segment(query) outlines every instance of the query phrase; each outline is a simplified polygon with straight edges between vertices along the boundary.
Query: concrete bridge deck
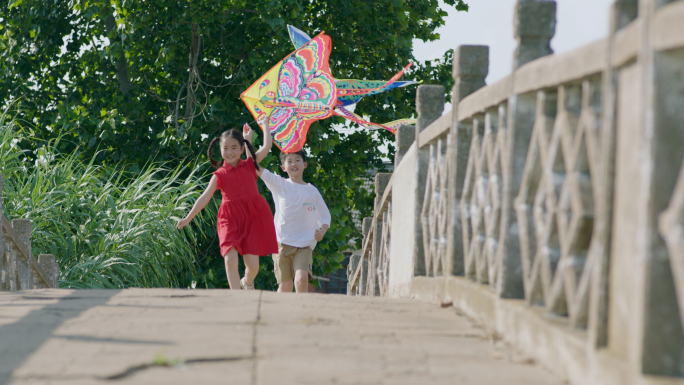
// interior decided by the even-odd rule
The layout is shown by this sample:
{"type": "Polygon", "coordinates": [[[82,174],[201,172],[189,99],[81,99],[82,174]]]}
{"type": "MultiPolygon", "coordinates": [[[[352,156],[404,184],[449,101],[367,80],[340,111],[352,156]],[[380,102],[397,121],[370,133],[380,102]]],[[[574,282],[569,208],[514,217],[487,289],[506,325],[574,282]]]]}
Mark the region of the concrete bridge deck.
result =
{"type": "Polygon", "coordinates": [[[46,289],[0,294],[0,384],[166,384],[469,384],[486,385],[515,384],[534,385],[563,383],[538,365],[513,351],[504,343],[494,341],[454,309],[415,301],[313,294],[296,295],[257,291],[144,289],[110,290],[69,290],[46,289]]]}

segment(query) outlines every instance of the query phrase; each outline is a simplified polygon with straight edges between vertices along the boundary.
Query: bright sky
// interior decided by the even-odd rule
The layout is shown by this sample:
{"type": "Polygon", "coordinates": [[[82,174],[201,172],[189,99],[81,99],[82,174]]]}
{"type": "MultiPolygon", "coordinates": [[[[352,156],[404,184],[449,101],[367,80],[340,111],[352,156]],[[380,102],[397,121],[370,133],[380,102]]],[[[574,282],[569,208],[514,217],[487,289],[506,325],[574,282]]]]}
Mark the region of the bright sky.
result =
{"type": "MultiPolygon", "coordinates": [[[[419,61],[440,58],[446,50],[462,45],[488,45],[490,62],[487,84],[491,84],[510,74],[515,43],[513,35],[513,13],[515,0],[466,0],[470,8],[469,12],[456,12],[453,7],[442,4],[442,8],[447,10],[449,14],[443,27],[437,31],[442,36],[439,41],[427,43],[418,40],[414,41],[414,54],[419,61]]],[[[614,0],[557,0],[556,31],[551,45],[555,53],[566,52],[605,37],[608,32],[610,6],[614,0]]]]}

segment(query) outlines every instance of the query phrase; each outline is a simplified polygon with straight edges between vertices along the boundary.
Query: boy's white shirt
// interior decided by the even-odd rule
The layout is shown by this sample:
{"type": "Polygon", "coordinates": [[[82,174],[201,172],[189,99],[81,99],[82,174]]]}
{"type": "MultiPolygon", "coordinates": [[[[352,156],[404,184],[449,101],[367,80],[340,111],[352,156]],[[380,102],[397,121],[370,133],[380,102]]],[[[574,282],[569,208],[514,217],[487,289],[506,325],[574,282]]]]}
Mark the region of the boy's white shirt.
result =
{"type": "Polygon", "coordinates": [[[310,184],[299,184],[264,169],[260,176],[273,195],[276,211],[274,217],[274,222],[278,243],[296,247],[309,247],[313,250],[317,243],[314,237],[315,230],[319,228],[324,224],[330,226],[331,220],[331,215],[318,189],[310,184]]]}

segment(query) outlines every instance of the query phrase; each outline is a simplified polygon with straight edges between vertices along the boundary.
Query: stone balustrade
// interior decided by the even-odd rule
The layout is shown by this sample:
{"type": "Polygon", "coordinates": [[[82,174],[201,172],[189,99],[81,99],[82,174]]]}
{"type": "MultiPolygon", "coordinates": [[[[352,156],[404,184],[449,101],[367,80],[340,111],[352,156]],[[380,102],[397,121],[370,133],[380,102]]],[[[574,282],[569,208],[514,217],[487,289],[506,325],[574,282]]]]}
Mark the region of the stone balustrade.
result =
{"type": "Polygon", "coordinates": [[[360,255],[352,255],[348,268],[348,280],[347,293],[351,295],[386,295],[388,287],[390,246],[389,242],[392,222],[391,193],[391,173],[376,173],[374,186],[376,195],[374,207],[374,218],[364,218],[362,222],[362,231],[364,239],[360,255]]]}
{"type": "Polygon", "coordinates": [[[12,291],[42,288],[58,288],[59,266],[53,254],[39,254],[37,261],[33,256],[31,249],[31,219],[13,219],[10,223],[4,215],[2,208],[2,193],[4,181],[0,174],[0,291],[12,291]]]}
{"type": "Polygon", "coordinates": [[[452,110],[442,114],[444,91],[438,86],[419,86],[417,97],[417,124],[412,136],[404,126],[398,131],[394,172],[386,185],[376,181],[376,204],[358,264],[349,264],[356,294],[419,298],[430,301],[451,302],[493,334],[516,346],[573,384],[684,384],[684,342],[684,60],[684,0],[616,0],[612,8],[610,34],[604,39],[561,55],[552,55],[549,43],[555,28],[556,5],[554,1],[518,0],[514,25],[518,43],[511,75],[487,86],[488,47],[463,45],[454,51],[452,110]]]}

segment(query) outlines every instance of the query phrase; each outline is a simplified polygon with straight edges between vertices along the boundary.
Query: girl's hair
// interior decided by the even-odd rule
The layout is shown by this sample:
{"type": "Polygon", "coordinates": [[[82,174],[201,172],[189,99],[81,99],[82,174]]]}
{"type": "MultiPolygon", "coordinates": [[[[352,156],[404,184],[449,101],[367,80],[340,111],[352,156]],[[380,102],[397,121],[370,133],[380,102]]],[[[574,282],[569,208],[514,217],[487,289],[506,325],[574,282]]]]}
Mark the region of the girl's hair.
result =
{"type": "Polygon", "coordinates": [[[216,141],[222,142],[230,138],[236,139],[242,148],[245,144],[249,151],[254,163],[256,169],[259,170],[260,168],[257,162],[256,158],[256,154],[254,149],[252,145],[249,141],[244,140],[243,136],[241,132],[235,129],[231,129],[223,132],[220,137],[214,138],[211,142],[207,151],[207,155],[212,165],[218,168],[222,165],[219,161],[213,159],[211,154],[214,145],[216,141]]]}

